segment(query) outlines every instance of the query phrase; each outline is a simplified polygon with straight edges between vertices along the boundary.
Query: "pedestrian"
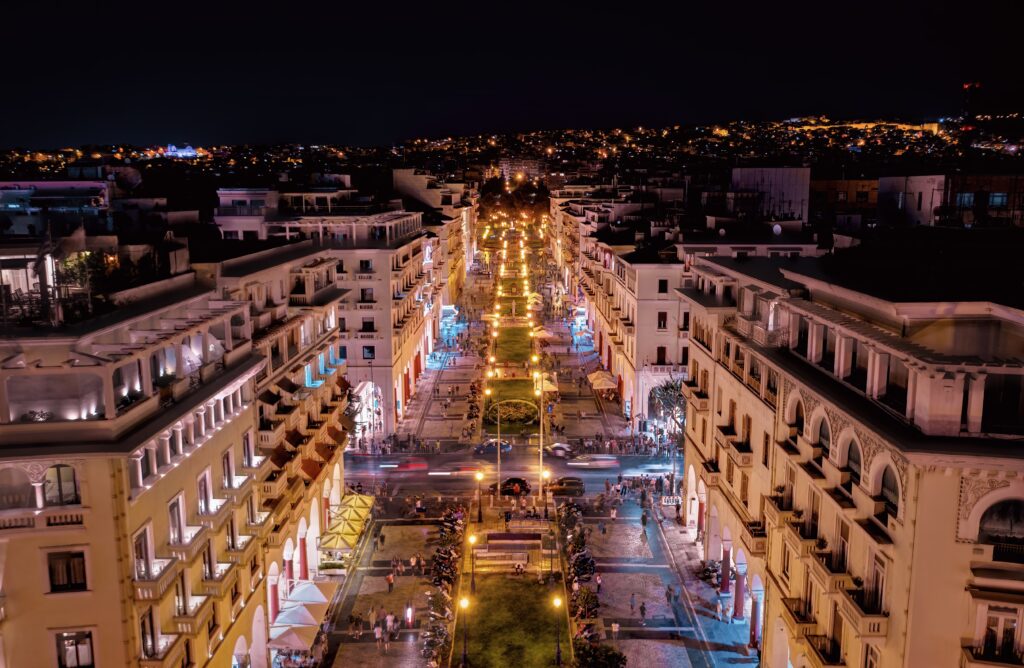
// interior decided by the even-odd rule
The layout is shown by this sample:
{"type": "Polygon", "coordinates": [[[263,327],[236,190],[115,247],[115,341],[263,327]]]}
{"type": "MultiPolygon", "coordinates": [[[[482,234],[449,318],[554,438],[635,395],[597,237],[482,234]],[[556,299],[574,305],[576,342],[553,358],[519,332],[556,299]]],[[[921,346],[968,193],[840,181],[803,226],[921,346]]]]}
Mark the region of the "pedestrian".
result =
{"type": "Polygon", "coordinates": [[[372,605],[369,611],[369,623],[371,628],[375,626],[377,621],[377,615],[376,610],[372,605]]]}
{"type": "Polygon", "coordinates": [[[385,535],[382,529],[379,534],[379,545],[381,549],[383,549],[385,544],[385,535]]]}
{"type": "Polygon", "coordinates": [[[394,579],[395,581],[394,571],[392,571],[387,574],[386,579],[387,584],[388,588],[388,593],[392,593],[394,588],[394,579]]]}
{"type": "Polygon", "coordinates": [[[617,508],[613,507],[612,507],[610,513],[611,520],[614,522],[616,520],[617,516],[617,508]]]}
{"type": "Polygon", "coordinates": [[[600,594],[602,583],[602,579],[599,573],[595,575],[596,593],[600,594]]]}
{"type": "Polygon", "coordinates": [[[379,652],[382,648],[383,642],[383,630],[379,624],[374,625],[374,634],[377,646],[379,652]]]}
{"type": "Polygon", "coordinates": [[[666,601],[669,605],[671,605],[674,592],[670,585],[666,585],[665,591],[665,595],[666,601]]]}
{"type": "Polygon", "coordinates": [[[405,572],[405,568],[404,561],[399,559],[398,564],[398,575],[400,576],[404,576],[405,572]]]}
{"type": "Polygon", "coordinates": [[[722,616],[723,608],[722,603],[720,598],[716,598],[716,608],[715,617],[717,621],[722,621],[722,616]]]}
{"type": "Polygon", "coordinates": [[[416,555],[413,555],[410,559],[410,572],[415,572],[417,567],[417,559],[416,555]]]}
{"type": "Polygon", "coordinates": [[[617,622],[613,622],[611,626],[612,632],[612,638],[617,641],[620,628],[620,624],[617,622]]]}
{"type": "Polygon", "coordinates": [[[648,521],[647,518],[646,510],[643,510],[642,513],[641,518],[641,522],[642,528],[645,532],[648,521]]]}
{"type": "Polygon", "coordinates": [[[573,594],[577,594],[579,591],[579,581],[578,579],[574,579],[572,584],[572,588],[573,594]]]}
{"type": "Polygon", "coordinates": [[[630,598],[630,605],[631,615],[634,614],[636,605],[636,597],[635,592],[632,592],[630,598]]]}
{"type": "Polygon", "coordinates": [[[641,624],[642,626],[645,625],[646,615],[647,610],[645,602],[641,602],[640,608],[641,624]]]}

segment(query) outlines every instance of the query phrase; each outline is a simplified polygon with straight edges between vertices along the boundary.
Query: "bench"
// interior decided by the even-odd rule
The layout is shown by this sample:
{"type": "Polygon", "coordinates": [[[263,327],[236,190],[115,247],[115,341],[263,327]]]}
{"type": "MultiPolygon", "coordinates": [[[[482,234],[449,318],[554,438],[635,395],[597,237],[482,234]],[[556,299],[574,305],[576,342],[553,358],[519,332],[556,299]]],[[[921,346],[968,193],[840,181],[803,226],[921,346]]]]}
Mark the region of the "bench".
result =
{"type": "Polygon", "coordinates": [[[509,526],[512,531],[528,529],[538,530],[542,530],[546,533],[549,528],[550,523],[548,520],[540,519],[529,519],[524,518],[520,519],[513,519],[509,522],[509,526]]]}

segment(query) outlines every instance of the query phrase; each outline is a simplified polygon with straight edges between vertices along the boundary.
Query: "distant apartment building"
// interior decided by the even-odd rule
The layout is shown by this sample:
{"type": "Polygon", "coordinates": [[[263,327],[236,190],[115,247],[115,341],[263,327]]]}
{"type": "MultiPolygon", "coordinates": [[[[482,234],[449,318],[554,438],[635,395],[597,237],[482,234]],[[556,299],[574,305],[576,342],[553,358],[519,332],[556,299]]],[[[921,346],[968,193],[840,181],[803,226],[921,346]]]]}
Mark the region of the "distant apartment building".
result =
{"type": "Polygon", "coordinates": [[[54,221],[65,220],[72,222],[75,227],[85,221],[96,222],[106,228],[108,211],[111,202],[113,182],[98,180],[38,180],[34,181],[0,181],[0,234],[21,235],[39,235],[47,233],[49,224],[54,221]]]}
{"type": "Polygon", "coordinates": [[[808,223],[810,182],[810,168],[802,167],[737,167],[732,169],[730,191],[737,193],[758,193],[757,213],[764,218],[795,219],[801,220],[804,224],[808,223]]]}
{"type": "Polygon", "coordinates": [[[906,176],[884,176],[879,179],[878,197],[880,213],[883,219],[913,225],[933,226],[938,222],[945,199],[946,185],[946,177],[942,175],[908,175],[906,176]]]}
{"type": "Polygon", "coordinates": [[[441,308],[453,306],[462,294],[468,272],[474,260],[476,243],[476,230],[479,194],[471,184],[440,180],[430,173],[412,169],[394,169],[393,174],[393,184],[396,192],[402,196],[414,200],[437,215],[437,244],[431,245],[431,256],[428,262],[437,282],[442,285],[441,298],[441,308]]]}
{"type": "MultiPolygon", "coordinates": [[[[1022,376],[1019,367],[1024,316],[1019,303],[988,303],[983,278],[972,301],[947,302],[931,288],[928,276],[902,277],[897,287],[834,270],[817,260],[710,257],[695,260],[692,285],[676,291],[690,310],[690,360],[684,391],[687,404],[684,497],[685,522],[695,531],[706,559],[722,560],[723,605],[734,621],[746,625],[766,667],[806,666],[987,668],[1014,665],[1020,661],[1022,600],[1020,573],[1024,541],[1017,518],[1024,508],[1021,451],[1022,376]]],[[[864,252],[855,266],[871,266],[871,253],[864,252]]]]}
{"type": "Polygon", "coordinates": [[[502,178],[508,181],[541,178],[547,173],[547,161],[540,159],[506,157],[500,159],[498,165],[498,170],[502,178]]]}
{"type": "Polygon", "coordinates": [[[429,243],[423,224],[423,213],[383,208],[380,204],[364,203],[349,188],[336,188],[328,195],[266,190],[220,190],[221,203],[232,202],[219,208],[216,221],[226,235],[259,239],[310,240],[326,251],[336,262],[335,274],[337,287],[348,291],[338,305],[339,336],[346,351],[350,379],[364,407],[357,437],[379,440],[394,432],[398,420],[404,416],[439,331],[441,292],[452,280],[446,276],[444,284],[430,270],[429,243]]]}

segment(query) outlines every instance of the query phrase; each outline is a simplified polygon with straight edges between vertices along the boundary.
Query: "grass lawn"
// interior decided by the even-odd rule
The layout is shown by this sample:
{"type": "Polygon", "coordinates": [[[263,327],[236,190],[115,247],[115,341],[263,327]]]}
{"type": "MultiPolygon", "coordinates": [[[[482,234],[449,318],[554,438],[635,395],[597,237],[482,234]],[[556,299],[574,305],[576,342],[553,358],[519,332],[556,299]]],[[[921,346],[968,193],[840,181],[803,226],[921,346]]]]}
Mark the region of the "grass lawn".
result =
{"type": "MultiPolygon", "coordinates": [[[[499,362],[522,364],[523,362],[528,361],[533,353],[533,338],[529,336],[530,327],[501,327],[496,342],[496,356],[499,362]]],[[[517,313],[524,315],[520,312],[517,306],[517,313]]]]}
{"type": "MultiPolygon", "coordinates": [[[[469,665],[475,668],[533,667],[554,665],[556,628],[561,627],[563,663],[568,663],[569,655],[567,622],[564,607],[556,611],[551,602],[556,594],[530,577],[515,577],[503,574],[477,575],[476,598],[472,600],[468,615],[469,628],[468,649],[469,665]]],[[[461,618],[454,643],[453,664],[457,665],[461,658],[463,628],[461,618]]],[[[558,588],[557,595],[561,597],[563,592],[558,588]]]]}
{"type": "MultiPolygon", "coordinates": [[[[513,399],[524,401],[535,405],[536,401],[533,386],[533,381],[529,379],[509,379],[489,381],[488,386],[493,392],[491,399],[484,408],[486,418],[487,408],[492,402],[513,399]]],[[[510,434],[536,431],[538,427],[535,419],[533,421],[525,423],[502,421],[502,434],[510,434]]],[[[484,427],[490,433],[497,433],[496,423],[492,423],[485,419],[484,427]]],[[[536,412],[532,416],[536,418],[536,412]]]]}

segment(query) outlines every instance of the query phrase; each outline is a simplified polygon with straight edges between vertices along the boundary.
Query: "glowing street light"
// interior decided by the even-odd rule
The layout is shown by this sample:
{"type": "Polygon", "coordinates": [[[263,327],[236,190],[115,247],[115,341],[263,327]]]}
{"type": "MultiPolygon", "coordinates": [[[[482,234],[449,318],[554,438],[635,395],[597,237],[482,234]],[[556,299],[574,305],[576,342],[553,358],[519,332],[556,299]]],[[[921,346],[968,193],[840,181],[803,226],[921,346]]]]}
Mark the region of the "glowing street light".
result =
{"type": "MultiPolygon", "coordinates": [[[[561,665],[560,634],[560,620],[557,616],[562,604],[561,598],[557,596],[553,598],[552,603],[556,611],[556,658],[555,656],[556,667],[561,665]]],[[[465,664],[465,652],[464,654],[464,666],[465,664]]],[[[465,598],[463,601],[466,601],[468,606],[468,602],[465,598]]]]}

